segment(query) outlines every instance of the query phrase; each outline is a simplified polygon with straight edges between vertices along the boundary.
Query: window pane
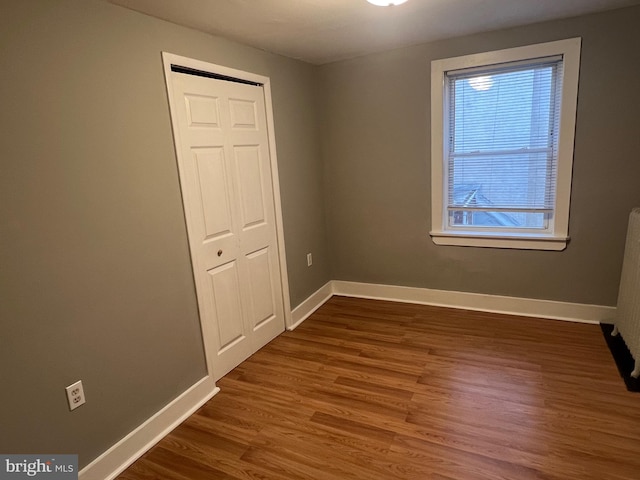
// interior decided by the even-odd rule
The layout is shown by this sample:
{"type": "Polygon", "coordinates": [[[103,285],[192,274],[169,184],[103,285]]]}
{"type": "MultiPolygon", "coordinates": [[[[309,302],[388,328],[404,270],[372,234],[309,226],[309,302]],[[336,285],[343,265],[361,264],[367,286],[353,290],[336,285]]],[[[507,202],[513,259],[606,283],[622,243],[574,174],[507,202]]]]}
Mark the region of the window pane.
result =
{"type": "Polygon", "coordinates": [[[450,187],[449,206],[467,206],[474,205],[483,207],[492,206],[504,208],[549,208],[553,206],[553,188],[548,185],[551,172],[549,153],[541,153],[477,155],[451,159],[449,165],[450,187]]]}
{"type": "Polygon", "coordinates": [[[557,63],[528,66],[503,67],[474,73],[453,73],[449,75],[449,145],[447,163],[449,212],[456,212],[450,216],[449,226],[463,225],[506,228],[547,228],[549,211],[554,209],[555,198],[558,114],[556,102],[557,75],[557,63]],[[539,213],[525,210],[546,210],[539,213]]]}
{"type": "Polygon", "coordinates": [[[451,151],[458,153],[546,147],[552,142],[553,127],[551,122],[552,102],[552,84],[554,68],[547,66],[503,73],[483,74],[470,77],[454,77],[453,82],[453,127],[454,136],[451,151]]]}
{"type": "Polygon", "coordinates": [[[519,212],[489,211],[450,211],[449,220],[449,226],[454,227],[474,226],[475,227],[492,227],[504,229],[515,228],[542,229],[547,228],[547,218],[545,213],[519,212]]]}

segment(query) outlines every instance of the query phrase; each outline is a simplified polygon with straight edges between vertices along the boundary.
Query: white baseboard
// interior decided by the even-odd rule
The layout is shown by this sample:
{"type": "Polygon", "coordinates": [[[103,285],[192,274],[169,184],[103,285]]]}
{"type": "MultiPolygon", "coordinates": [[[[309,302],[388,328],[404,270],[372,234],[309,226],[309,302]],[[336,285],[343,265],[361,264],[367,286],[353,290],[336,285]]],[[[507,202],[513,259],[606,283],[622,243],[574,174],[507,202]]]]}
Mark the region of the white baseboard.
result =
{"type": "Polygon", "coordinates": [[[333,295],[332,286],[332,282],[330,281],[319,289],[294,309],[292,311],[292,324],[286,328],[290,331],[296,328],[314,312],[328,300],[333,295]]]}
{"type": "Polygon", "coordinates": [[[422,288],[373,284],[333,280],[323,286],[292,311],[292,324],[286,329],[293,330],[334,295],[411,303],[521,316],[594,324],[602,322],[611,324],[616,312],[616,307],[504,296],[462,292],[438,290],[422,288]]]}
{"type": "Polygon", "coordinates": [[[521,298],[463,292],[446,291],[421,288],[371,284],[333,280],[331,289],[335,295],[395,301],[480,311],[585,323],[611,322],[615,315],[615,307],[521,298]]]}
{"type": "Polygon", "coordinates": [[[177,426],[192,414],[219,391],[212,377],[208,376],[199,381],[155,414],[129,434],[85,467],[79,473],[79,480],[112,480],[117,476],[177,426]]]}

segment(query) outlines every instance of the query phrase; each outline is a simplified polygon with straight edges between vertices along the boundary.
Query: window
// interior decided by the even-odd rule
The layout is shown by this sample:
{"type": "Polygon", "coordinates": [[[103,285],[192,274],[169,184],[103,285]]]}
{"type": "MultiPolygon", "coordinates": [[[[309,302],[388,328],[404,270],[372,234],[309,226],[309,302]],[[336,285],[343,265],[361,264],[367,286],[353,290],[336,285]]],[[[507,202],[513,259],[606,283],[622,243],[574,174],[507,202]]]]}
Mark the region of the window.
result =
{"type": "Polygon", "coordinates": [[[441,60],[432,61],[432,238],[437,245],[451,245],[552,250],[563,250],[568,240],[568,224],[580,50],[580,38],[441,60]]]}

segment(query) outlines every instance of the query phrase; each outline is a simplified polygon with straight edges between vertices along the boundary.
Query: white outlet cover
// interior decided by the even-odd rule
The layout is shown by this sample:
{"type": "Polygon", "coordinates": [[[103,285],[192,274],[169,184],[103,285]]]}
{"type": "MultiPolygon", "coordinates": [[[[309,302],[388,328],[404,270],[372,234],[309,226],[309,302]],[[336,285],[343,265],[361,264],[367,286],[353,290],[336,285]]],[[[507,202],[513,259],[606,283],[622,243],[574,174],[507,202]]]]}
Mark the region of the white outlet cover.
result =
{"type": "Polygon", "coordinates": [[[68,386],[65,388],[69,405],[71,411],[77,408],[85,403],[86,401],[83,388],[82,381],[78,381],[73,384],[68,386]]]}

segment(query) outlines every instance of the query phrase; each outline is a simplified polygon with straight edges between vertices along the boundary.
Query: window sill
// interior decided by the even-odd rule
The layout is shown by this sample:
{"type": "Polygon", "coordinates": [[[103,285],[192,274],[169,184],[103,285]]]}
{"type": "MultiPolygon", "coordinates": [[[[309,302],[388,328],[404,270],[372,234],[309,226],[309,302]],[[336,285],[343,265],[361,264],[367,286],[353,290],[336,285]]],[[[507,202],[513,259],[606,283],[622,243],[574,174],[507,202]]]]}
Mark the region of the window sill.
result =
{"type": "Polygon", "coordinates": [[[494,233],[464,232],[460,231],[452,232],[440,232],[432,231],[430,234],[435,245],[464,246],[492,248],[561,251],[565,249],[570,238],[566,236],[538,235],[511,233],[504,233],[498,234],[494,233]]]}

